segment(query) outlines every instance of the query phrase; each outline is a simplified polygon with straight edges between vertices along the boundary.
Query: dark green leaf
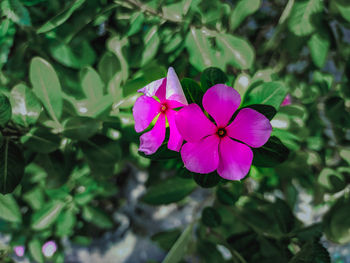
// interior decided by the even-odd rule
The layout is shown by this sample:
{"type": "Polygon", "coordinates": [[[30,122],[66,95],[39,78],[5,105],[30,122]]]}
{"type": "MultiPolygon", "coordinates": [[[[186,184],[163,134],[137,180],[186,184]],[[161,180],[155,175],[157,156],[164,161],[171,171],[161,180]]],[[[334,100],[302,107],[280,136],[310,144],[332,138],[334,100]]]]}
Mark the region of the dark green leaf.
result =
{"type": "Polygon", "coordinates": [[[253,148],[253,156],[254,154],[253,163],[254,165],[264,167],[272,167],[281,163],[285,161],[288,157],[289,153],[289,149],[283,145],[281,141],[276,137],[272,136],[265,145],[259,148],[253,148]]]}
{"type": "Polygon", "coordinates": [[[4,95],[0,93],[0,126],[4,126],[11,118],[12,112],[11,105],[9,99],[4,95]]]}
{"type": "Polygon", "coordinates": [[[108,229],[113,228],[113,223],[109,216],[104,212],[101,210],[100,209],[88,206],[84,206],[83,208],[83,212],[82,216],[86,221],[91,223],[99,227],[104,229],[108,229]]]}
{"type": "Polygon", "coordinates": [[[156,242],[158,246],[165,250],[165,251],[169,251],[181,234],[181,231],[178,229],[173,229],[175,230],[163,231],[165,232],[160,232],[156,234],[151,237],[152,241],[156,242]]]}
{"type": "Polygon", "coordinates": [[[73,13],[73,12],[81,6],[85,1],[86,0],[76,0],[69,5],[54,17],[52,18],[39,28],[37,31],[38,34],[47,32],[59,26],[65,22],[73,13]]]}
{"type": "Polygon", "coordinates": [[[30,15],[27,9],[22,4],[19,0],[4,0],[2,4],[2,9],[3,9],[6,16],[14,22],[22,26],[31,26],[31,22],[30,15]]]}
{"type": "Polygon", "coordinates": [[[63,135],[69,138],[77,140],[85,140],[89,138],[95,134],[100,128],[100,123],[96,120],[92,118],[86,117],[70,117],[64,125],[63,135]]]}
{"type": "Polygon", "coordinates": [[[38,128],[33,128],[31,131],[21,138],[21,142],[23,143],[25,147],[27,147],[32,150],[39,153],[49,153],[54,151],[58,149],[60,145],[61,139],[58,135],[52,133],[49,129],[42,127],[36,127],[38,128]]]}
{"type": "Polygon", "coordinates": [[[191,193],[196,187],[196,185],[194,181],[190,179],[186,179],[179,177],[175,176],[162,181],[157,184],[150,187],[142,198],[143,202],[153,205],[169,204],[170,203],[177,202],[181,200],[191,193]]]}
{"type": "Polygon", "coordinates": [[[188,78],[185,78],[181,80],[181,85],[183,89],[185,96],[189,104],[191,103],[195,103],[199,105],[203,104],[202,103],[202,98],[205,92],[197,82],[193,80],[188,78]]]}
{"type": "Polygon", "coordinates": [[[216,84],[225,84],[228,80],[227,76],[226,75],[221,69],[213,67],[211,67],[206,69],[202,72],[201,79],[201,89],[204,91],[208,90],[208,89],[216,84]]]}
{"type": "Polygon", "coordinates": [[[187,173],[190,173],[193,177],[195,182],[199,185],[204,188],[210,188],[215,186],[220,182],[221,178],[217,173],[218,172],[214,172],[207,174],[198,174],[190,172],[187,173]]]}
{"type": "Polygon", "coordinates": [[[290,263],[331,263],[331,261],[330,256],[328,252],[319,242],[315,241],[310,241],[304,245],[301,249],[289,262],[290,263]]]}
{"type": "Polygon", "coordinates": [[[3,143],[0,149],[0,183],[1,193],[4,194],[13,192],[14,190],[21,181],[24,174],[24,169],[25,163],[22,151],[18,147],[18,146],[7,138],[6,138],[3,143]]]}
{"type": "Polygon", "coordinates": [[[209,227],[217,227],[221,225],[222,220],[220,215],[214,208],[210,207],[205,207],[202,212],[201,221],[202,219],[203,224],[209,227]]]}

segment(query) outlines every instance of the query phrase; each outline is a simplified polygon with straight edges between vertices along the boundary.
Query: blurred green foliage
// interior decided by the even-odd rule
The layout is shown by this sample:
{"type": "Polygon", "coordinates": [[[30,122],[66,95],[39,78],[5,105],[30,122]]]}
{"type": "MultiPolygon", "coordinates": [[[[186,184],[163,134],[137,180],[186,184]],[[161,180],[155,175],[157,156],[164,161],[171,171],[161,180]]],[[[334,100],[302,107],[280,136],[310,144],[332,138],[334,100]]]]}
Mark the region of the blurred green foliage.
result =
{"type": "Polygon", "coordinates": [[[0,259],[10,263],[11,247],[18,245],[26,245],[26,256],[38,262],[45,262],[40,248],[47,239],[54,239],[59,245],[59,250],[50,261],[64,262],[62,240],[68,238],[73,242],[85,245],[104,232],[119,227],[111,215],[123,205],[122,180],[131,165],[150,172],[146,193],[140,202],[156,205],[177,202],[186,203],[191,192],[201,187],[211,188],[210,204],[200,204],[200,208],[209,205],[194,216],[196,220],[185,228],[158,233],[152,239],[168,252],[165,263],[186,262],[186,255],[192,255],[204,262],[331,262],[328,253],[320,242],[321,235],[331,242],[344,244],[350,241],[349,201],[350,161],[350,94],[349,89],[350,59],[350,3],[346,0],[241,0],[237,1],[203,0],[1,0],[0,8],[0,191],[0,230],[11,237],[9,247],[0,248],[0,259]],[[246,106],[260,110],[273,121],[273,138],[263,147],[254,151],[254,164],[247,178],[241,182],[226,182],[214,174],[202,176],[194,175],[183,169],[172,153],[162,148],[149,160],[137,152],[138,136],[134,130],[131,108],[137,97],[136,91],[153,80],[164,77],[168,66],[173,66],[179,75],[186,95],[193,94],[193,102],[200,102],[201,91],[216,83],[227,83],[239,91],[246,106]],[[320,222],[302,222],[296,215],[301,192],[312,196],[312,205],[315,209],[326,206],[328,210],[320,222]],[[224,259],[217,244],[229,250],[232,259],[224,259]],[[279,107],[287,93],[291,95],[292,104],[279,107]],[[173,176],[161,178],[164,171],[173,176]],[[217,67],[225,72],[219,71],[208,67],[217,67]]]}

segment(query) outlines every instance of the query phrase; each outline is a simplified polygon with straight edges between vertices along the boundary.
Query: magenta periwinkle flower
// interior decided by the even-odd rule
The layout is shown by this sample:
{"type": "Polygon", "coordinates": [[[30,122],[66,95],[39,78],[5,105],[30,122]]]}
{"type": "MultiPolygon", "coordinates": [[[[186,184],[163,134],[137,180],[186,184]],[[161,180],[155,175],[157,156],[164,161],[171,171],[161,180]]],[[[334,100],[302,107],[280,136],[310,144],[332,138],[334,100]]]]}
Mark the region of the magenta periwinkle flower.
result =
{"type": "Polygon", "coordinates": [[[182,108],[176,115],[176,124],[179,131],[186,142],[181,149],[181,156],[185,166],[190,171],[203,174],[212,172],[216,170],[221,177],[230,180],[239,180],[246,176],[250,169],[252,163],[253,155],[251,147],[255,148],[263,146],[269,138],[272,130],[269,120],[262,114],[250,108],[244,108],[239,111],[232,122],[231,119],[241,103],[241,98],[238,92],[231,87],[221,84],[217,84],[207,90],[203,97],[202,102],[205,111],[215,120],[215,124],[211,121],[208,118],[197,104],[191,104],[182,108]]]}
{"type": "Polygon", "coordinates": [[[168,147],[170,150],[179,151],[183,142],[182,136],[178,132],[175,122],[175,108],[183,107],[188,104],[180,83],[174,69],[171,66],[168,70],[167,77],[154,81],[137,92],[145,93],[137,99],[133,108],[133,114],[135,122],[135,128],[136,132],[141,132],[148,128],[152,121],[158,116],[158,118],[153,128],[149,131],[143,134],[140,138],[140,144],[139,151],[143,152],[147,155],[154,154],[162,144],[165,138],[166,124],[168,123],[170,130],[170,135],[168,143],[168,147]]]}
{"type": "Polygon", "coordinates": [[[14,249],[15,254],[19,257],[23,257],[25,252],[25,247],[23,246],[15,246],[14,249]]]}
{"type": "Polygon", "coordinates": [[[281,106],[286,106],[291,104],[292,102],[292,100],[290,94],[287,94],[283,101],[282,100],[281,106]]]}
{"type": "Polygon", "coordinates": [[[53,256],[57,250],[57,246],[55,242],[53,241],[49,241],[45,243],[42,247],[42,252],[45,257],[49,257],[48,258],[53,256]]]}

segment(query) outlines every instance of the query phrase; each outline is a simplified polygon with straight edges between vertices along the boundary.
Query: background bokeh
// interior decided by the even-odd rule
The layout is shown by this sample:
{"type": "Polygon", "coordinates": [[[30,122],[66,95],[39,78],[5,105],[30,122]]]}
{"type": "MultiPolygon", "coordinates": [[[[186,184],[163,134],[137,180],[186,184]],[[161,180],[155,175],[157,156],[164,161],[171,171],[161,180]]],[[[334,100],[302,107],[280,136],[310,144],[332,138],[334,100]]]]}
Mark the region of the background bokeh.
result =
{"type": "MultiPolygon", "coordinates": [[[[350,262],[350,187],[350,2],[346,0],[149,0],[80,0],[70,1],[48,0],[0,0],[0,190],[0,262],[166,262],[216,262],[291,262],[350,262]],[[174,67],[180,79],[187,78],[200,82],[204,70],[209,67],[220,68],[228,77],[227,82],[244,96],[265,82],[279,83],[290,101],[281,106],[272,121],[273,132],[289,150],[288,160],[271,151],[271,162],[253,166],[248,176],[241,182],[228,182],[215,175],[198,177],[184,170],[173,154],[165,151],[148,159],[138,153],[139,136],[134,130],[131,108],[137,97],[136,91],[152,81],[164,77],[169,66],[174,67]]],[[[272,99],[282,96],[271,92],[272,99]]]]}

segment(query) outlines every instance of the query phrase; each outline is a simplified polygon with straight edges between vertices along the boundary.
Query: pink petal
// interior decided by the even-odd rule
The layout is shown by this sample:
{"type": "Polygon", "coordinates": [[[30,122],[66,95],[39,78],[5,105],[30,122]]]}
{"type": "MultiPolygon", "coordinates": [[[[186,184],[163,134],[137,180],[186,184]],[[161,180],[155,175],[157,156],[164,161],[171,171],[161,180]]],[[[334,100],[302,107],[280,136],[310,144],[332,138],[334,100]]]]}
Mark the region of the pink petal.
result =
{"type": "Polygon", "coordinates": [[[169,110],[166,112],[166,116],[169,124],[170,131],[170,135],[168,143],[168,147],[170,150],[177,151],[177,153],[180,149],[182,145],[183,141],[183,139],[178,130],[176,126],[175,120],[175,116],[176,112],[173,110],[169,110]]]}
{"type": "Polygon", "coordinates": [[[178,108],[185,106],[185,105],[177,101],[173,100],[166,100],[166,102],[167,106],[171,109],[178,108]]]}
{"type": "Polygon", "coordinates": [[[262,114],[252,109],[248,108],[244,108],[240,110],[236,117],[233,121],[226,129],[230,137],[243,142],[247,144],[252,147],[257,148],[263,146],[268,140],[272,131],[272,127],[268,119],[262,114]]]}
{"type": "Polygon", "coordinates": [[[165,78],[162,83],[159,87],[155,94],[156,97],[159,98],[160,102],[165,102],[166,100],[166,85],[167,81],[166,78],[165,78]]]}
{"type": "Polygon", "coordinates": [[[218,136],[214,135],[210,136],[206,137],[199,141],[194,143],[189,142],[183,145],[181,152],[181,156],[183,161],[186,168],[191,171],[197,173],[209,173],[214,171],[218,168],[219,158],[218,148],[220,140],[218,136]]]}
{"type": "Polygon", "coordinates": [[[216,127],[204,114],[200,107],[196,104],[193,103],[184,107],[176,113],[176,124],[177,128],[182,136],[185,140],[191,142],[195,142],[201,140],[203,137],[214,134],[216,131],[216,127]]]}
{"type": "Polygon", "coordinates": [[[140,89],[137,91],[143,93],[147,96],[152,97],[156,95],[156,93],[163,83],[164,82],[166,81],[166,78],[162,78],[157,80],[156,80],[147,85],[141,89],[140,89]]]}
{"type": "Polygon", "coordinates": [[[139,151],[143,152],[147,155],[154,154],[161,145],[164,140],[165,136],[165,129],[166,131],[165,124],[166,126],[165,118],[165,114],[160,114],[158,119],[153,129],[148,132],[143,134],[140,138],[140,144],[139,151]]]}
{"type": "Polygon", "coordinates": [[[160,103],[154,99],[154,98],[143,95],[138,98],[137,99],[134,105],[133,110],[133,115],[135,122],[135,128],[136,132],[140,132],[146,129],[157,115],[160,111],[160,103]]]}
{"type": "Polygon", "coordinates": [[[166,99],[168,100],[172,100],[177,101],[184,105],[188,105],[186,98],[183,91],[179,80],[177,75],[175,71],[172,67],[169,67],[167,75],[166,92],[166,99]]]}
{"type": "Polygon", "coordinates": [[[222,177],[229,180],[239,180],[245,177],[249,171],[251,166],[253,157],[253,153],[251,149],[247,146],[241,143],[237,142],[227,136],[222,138],[220,142],[219,149],[219,153],[220,159],[218,167],[218,174],[222,177]]]}
{"type": "Polygon", "coordinates": [[[231,87],[229,87],[223,84],[217,84],[207,90],[203,97],[203,106],[206,111],[214,118],[218,127],[225,127],[228,123],[234,113],[238,108],[241,102],[241,99],[239,93],[231,87]]]}
{"type": "Polygon", "coordinates": [[[291,104],[291,98],[290,94],[287,94],[282,103],[281,102],[281,106],[286,106],[291,104]]]}

